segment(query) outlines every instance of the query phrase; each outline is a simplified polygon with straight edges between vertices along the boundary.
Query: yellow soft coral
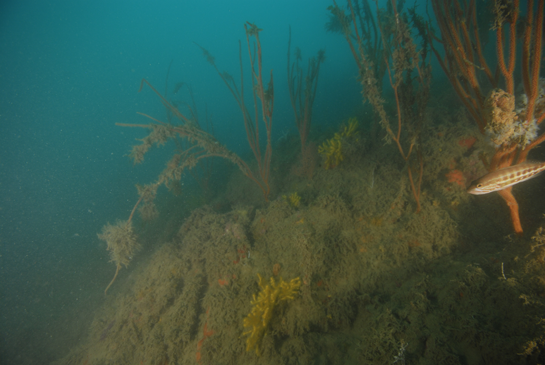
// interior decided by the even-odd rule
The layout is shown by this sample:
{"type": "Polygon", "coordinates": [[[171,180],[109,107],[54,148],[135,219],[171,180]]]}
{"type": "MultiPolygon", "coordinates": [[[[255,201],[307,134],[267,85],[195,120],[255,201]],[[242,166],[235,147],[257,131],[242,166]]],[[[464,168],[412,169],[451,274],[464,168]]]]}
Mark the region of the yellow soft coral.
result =
{"type": "Polygon", "coordinates": [[[333,138],[324,142],[319,148],[319,153],[323,155],[326,160],[324,165],[326,169],[333,168],[337,166],[344,158],[342,151],[342,140],[351,137],[355,137],[358,133],[358,122],[356,118],[351,118],[348,120],[348,124],[341,128],[341,132],[336,133],[333,138]]]}
{"type": "Polygon", "coordinates": [[[256,299],[255,293],[251,303],[253,307],[251,313],[244,319],[243,323],[244,327],[250,327],[250,329],[242,334],[249,335],[247,342],[247,351],[252,350],[255,346],[256,354],[259,355],[259,346],[274,312],[275,307],[282,301],[294,299],[294,296],[300,288],[301,283],[300,278],[293,279],[288,283],[281,279],[277,284],[273,278],[270,279],[270,285],[265,285],[261,276],[258,273],[259,283],[261,290],[256,299]]]}
{"type": "Polygon", "coordinates": [[[292,207],[297,208],[299,207],[301,198],[297,193],[298,192],[295,192],[288,196],[284,195],[283,197],[292,207]]]}
{"type": "Polygon", "coordinates": [[[357,128],[358,130],[358,120],[354,117],[353,117],[348,120],[348,125],[344,126],[343,130],[341,133],[341,137],[351,137],[357,135],[358,133],[357,128]]]}
{"type": "Polygon", "coordinates": [[[338,133],[333,138],[324,142],[322,146],[319,147],[319,153],[323,155],[326,160],[324,165],[325,169],[333,168],[337,166],[344,158],[342,151],[342,143],[338,133]]]}

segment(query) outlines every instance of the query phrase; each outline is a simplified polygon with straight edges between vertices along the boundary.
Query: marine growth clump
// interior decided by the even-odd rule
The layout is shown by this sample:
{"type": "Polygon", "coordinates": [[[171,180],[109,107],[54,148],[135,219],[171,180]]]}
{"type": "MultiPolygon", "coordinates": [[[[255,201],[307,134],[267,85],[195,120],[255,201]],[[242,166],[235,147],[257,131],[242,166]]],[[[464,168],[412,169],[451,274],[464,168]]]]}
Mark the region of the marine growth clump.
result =
{"type": "Polygon", "coordinates": [[[334,137],[326,141],[320,146],[318,150],[325,160],[324,167],[327,169],[335,168],[344,159],[343,148],[343,140],[346,144],[347,139],[354,138],[357,142],[358,128],[358,120],[355,118],[350,118],[345,126],[342,127],[340,132],[335,133],[334,137]]]}
{"type": "Polygon", "coordinates": [[[299,289],[301,284],[300,278],[294,278],[288,283],[281,278],[277,284],[272,276],[270,279],[270,285],[265,283],[258,273],[259,283],[261,290],[256,298],[255,293],[251,302],[253,307],[251,313],[244,319],[243,323],[244,327],[248,327],[250,329],[242,334],[250,336],[246,340],[247,346],[246,350],[250,351],[255,347],[256,354],[259,355],[259,347],[262,339],[266,333],[269,324],[273,316],[275,308],[283,301],[292,300],[299,289]]]}

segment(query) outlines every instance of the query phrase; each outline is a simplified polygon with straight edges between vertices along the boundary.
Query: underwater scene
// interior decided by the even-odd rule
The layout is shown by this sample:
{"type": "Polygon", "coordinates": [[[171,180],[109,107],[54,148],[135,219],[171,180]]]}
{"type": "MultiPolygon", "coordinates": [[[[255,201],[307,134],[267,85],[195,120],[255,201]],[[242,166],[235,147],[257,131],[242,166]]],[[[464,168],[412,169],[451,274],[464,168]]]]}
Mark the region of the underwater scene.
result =
{"type": "Polygon", "coordinates": [[[385,364],[410,365],[545,364],[545,173],[545,60],[545,0],[399,0],[157,1],[7,1],[0,6],[0,364],[102,365],[111,364],[173,365],[178,364],[385,364]]]}

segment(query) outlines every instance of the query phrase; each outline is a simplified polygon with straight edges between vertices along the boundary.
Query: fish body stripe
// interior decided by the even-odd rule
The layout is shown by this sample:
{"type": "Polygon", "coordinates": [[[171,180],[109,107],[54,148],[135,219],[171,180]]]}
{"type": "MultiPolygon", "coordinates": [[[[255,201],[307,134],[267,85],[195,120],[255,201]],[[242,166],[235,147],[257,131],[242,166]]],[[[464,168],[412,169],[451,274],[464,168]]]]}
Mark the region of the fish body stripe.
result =
{"type": "Polygon", "coordinates": [[[492,192],[502,190],[508,187],[529,179],[536,176],[536,175],[545,170],[545,162],[541,162],[537,163],[523,163],[494,171],[474,181],[468,189],[468,193],[476,195],[486,194],[492,192]]]}

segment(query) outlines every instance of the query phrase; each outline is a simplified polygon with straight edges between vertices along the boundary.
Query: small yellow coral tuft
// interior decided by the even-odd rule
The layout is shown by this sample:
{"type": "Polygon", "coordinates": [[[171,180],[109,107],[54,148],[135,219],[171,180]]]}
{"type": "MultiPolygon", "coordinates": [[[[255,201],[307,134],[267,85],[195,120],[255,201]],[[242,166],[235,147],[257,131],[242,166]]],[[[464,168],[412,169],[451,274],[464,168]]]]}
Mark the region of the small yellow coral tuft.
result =
{"type": "Polygon", "coordinates": [[[354,117],[353,117],[348,120],[348,125],[344,126],[343,130],[341,133],[341,137],[351,137],[356,135],[360,132],[357,131],[358,127],[358,120],[354,117]]]}
{"type": "Polygon", "coordinates": [[[348,120],[348,124],[341,128],[341,132],[336,133],[333,138],[325,141],[319,148],[319,153],[323,155],[326,160],[324,165],[326,169],[333,168],[337,166],[344,158],[342,151],[342,139],[354,137],[358,134],[358,122],[356,118],[351,118],[348,120]]]}
{"type": "Polygon", "coordinates": [[[299,207],[301,198],[297,193],[298,192],[295,192],[288,196],[284,195],[283,197],[292,207],[297,208],[299,207]]]}
{"type": "Polygon", "coordinates": [[[255,346],[256,354],[259,355],[259,346],[264,336],[276,306],[282,301],[294,299],[294,296],[300,288],[301,283],[300,278],[293,279],[288,283],[283,281],[281,277],[277,285],[273,277],[270,278],[270,285],[265,285],[261,276],[258,273],[259,283],[261,290],[256,299],[255,293],[251,302],[253,307],[251,313],[244,319],[243,323],[244,327],[249,327],[250,329],[242,334],[250,336],[247,339],[247,351],[251,351],[255,346]]]}
{"type": "Polygon", "coordinates": [[[342,144],[340,138],[336,138],[340,135],[337,133],[333,138],[324,142],[322,146],[319,147],[319,153],[323,155],[326,160],[324,165],[326,169],[333,168],[337,166],[343,159],[344,157],[342,153],[342,144]]]}

